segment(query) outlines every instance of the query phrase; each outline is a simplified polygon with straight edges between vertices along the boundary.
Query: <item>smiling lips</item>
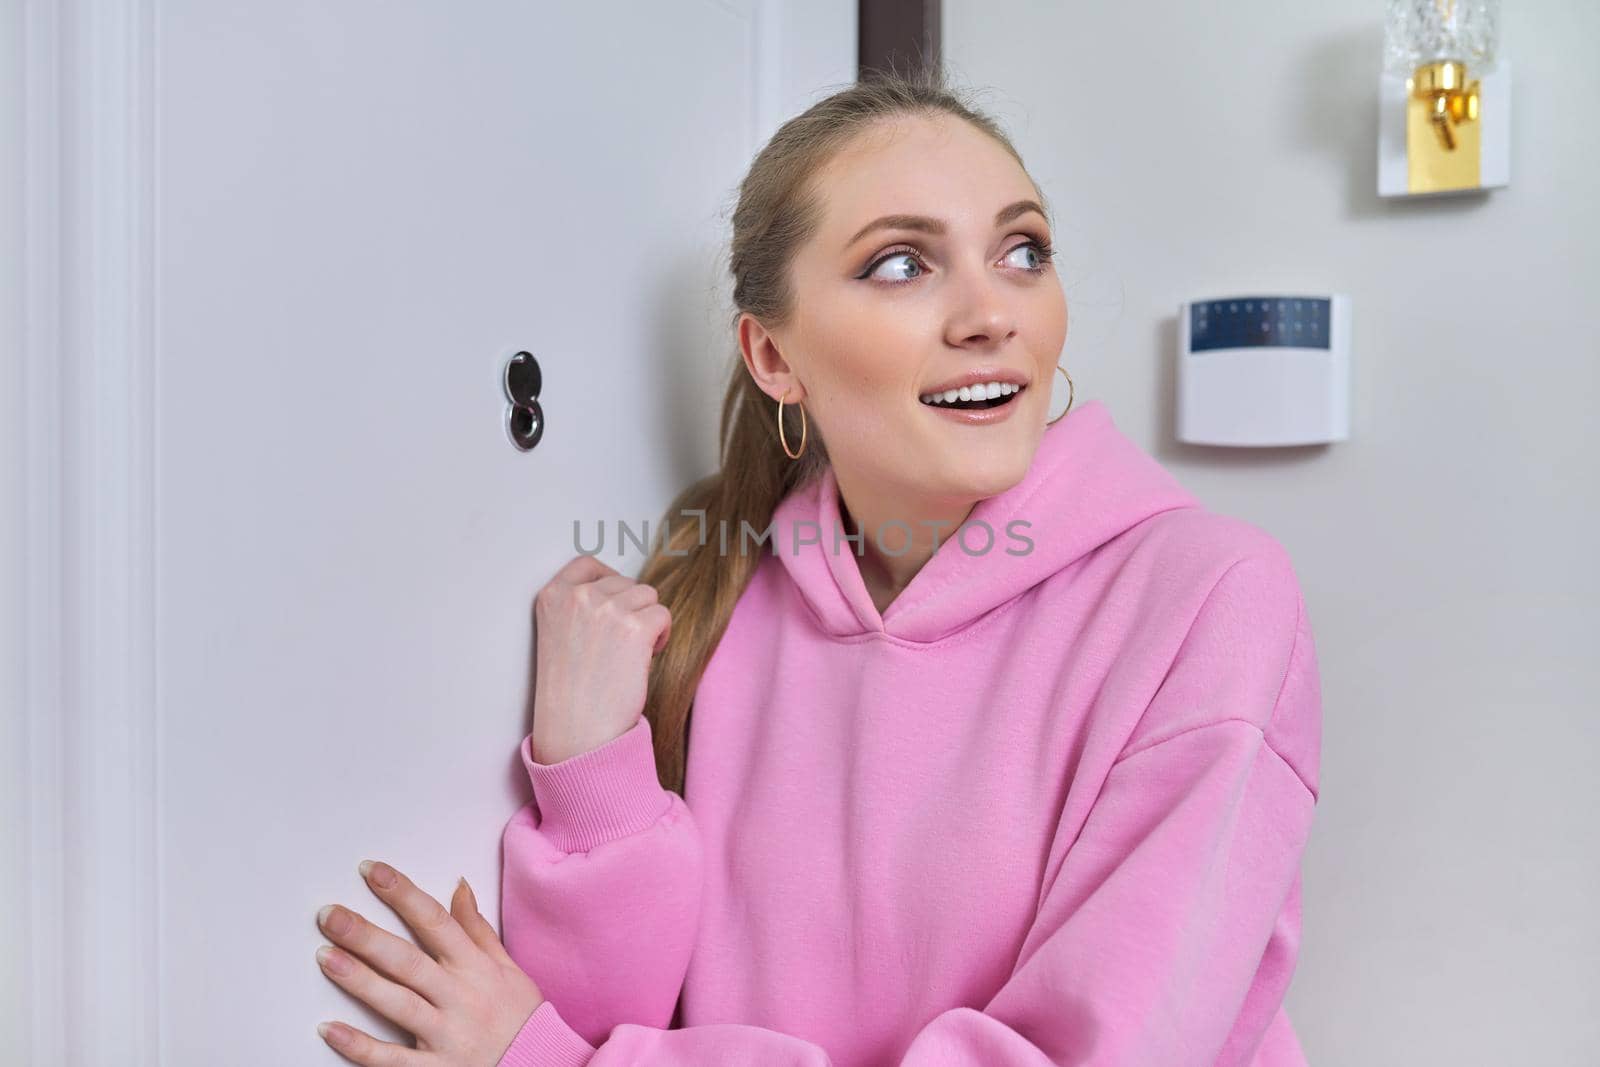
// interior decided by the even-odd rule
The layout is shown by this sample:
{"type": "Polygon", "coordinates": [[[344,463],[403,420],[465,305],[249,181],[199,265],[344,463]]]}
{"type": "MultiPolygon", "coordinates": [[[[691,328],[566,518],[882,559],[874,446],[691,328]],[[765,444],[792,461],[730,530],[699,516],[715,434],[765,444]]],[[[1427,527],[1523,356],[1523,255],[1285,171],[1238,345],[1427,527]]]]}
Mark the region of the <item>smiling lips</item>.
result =
{"type": "Polygon", "coordinates": [[[924,393],[920,398],[923,404],[933,407],[945,407],[958,410],[973,410],[998,407],[1008,402],[1011,397],[1026,387],[1022,384],[1003,380],[988,380],[945,390],[941,392],[924,393]]]}

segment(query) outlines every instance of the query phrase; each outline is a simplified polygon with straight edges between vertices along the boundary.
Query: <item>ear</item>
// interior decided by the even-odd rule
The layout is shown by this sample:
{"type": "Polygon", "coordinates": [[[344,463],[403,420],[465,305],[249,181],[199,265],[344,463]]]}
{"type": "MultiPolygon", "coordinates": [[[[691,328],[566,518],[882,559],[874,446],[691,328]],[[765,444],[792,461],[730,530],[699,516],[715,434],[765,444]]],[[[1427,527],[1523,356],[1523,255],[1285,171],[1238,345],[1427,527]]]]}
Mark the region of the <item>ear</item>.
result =
{"type": "Polygon", "coordinates": [[[737,330],[743,364],[760,389],[775,401],[788,390],[788,403],[798,403],[805,398],[805,389],[800,383],[793,367],[782,355],[776,338],[752,314],[742,313],[737,330]]]}

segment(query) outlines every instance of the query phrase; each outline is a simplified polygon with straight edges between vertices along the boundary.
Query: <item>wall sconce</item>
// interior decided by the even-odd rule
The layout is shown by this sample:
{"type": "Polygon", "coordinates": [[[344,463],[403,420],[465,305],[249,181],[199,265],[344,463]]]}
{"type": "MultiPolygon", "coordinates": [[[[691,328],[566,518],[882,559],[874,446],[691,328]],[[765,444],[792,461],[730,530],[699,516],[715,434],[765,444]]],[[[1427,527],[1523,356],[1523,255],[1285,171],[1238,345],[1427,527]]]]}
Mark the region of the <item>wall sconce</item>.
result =
{"type": "Polygon", "coordinates": [[[1446,194],[1506,186],[1509,180],[1510,62],[1498,56],[1499,0],[1389,0],[1386,14],[1380,100],[1378,193],[1383,197],[1446,194]]]}

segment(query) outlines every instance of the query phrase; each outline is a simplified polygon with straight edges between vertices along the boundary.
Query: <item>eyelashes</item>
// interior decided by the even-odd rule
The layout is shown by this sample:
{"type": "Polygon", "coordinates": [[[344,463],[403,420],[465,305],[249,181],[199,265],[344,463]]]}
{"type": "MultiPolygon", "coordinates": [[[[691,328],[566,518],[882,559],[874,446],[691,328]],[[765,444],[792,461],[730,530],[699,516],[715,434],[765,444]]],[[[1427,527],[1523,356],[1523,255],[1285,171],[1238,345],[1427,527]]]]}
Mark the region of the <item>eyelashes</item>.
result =
{"type": "MultiPolygon", "coordinates": [[[[858,280],[868,280],[883,285],[904,285],[916,279],[912,278],[889,281],[872,279],[872,275],[881,264],[898,256],[910,256],[925,272],[926,268],[920,251],[913,247],[902,245],[891,249],[873,260],[861,275],[857,276],[858,280]]],[[[1028,273],[1036,275],[1044,273],[1052,262],[1056,252],[1052,243],[1045,239],[1031,238],[1007,250],[1008,257],[1021,248],[1033,247],[1040,260],[1039,266],[1018,268],[1028,273]]]]}

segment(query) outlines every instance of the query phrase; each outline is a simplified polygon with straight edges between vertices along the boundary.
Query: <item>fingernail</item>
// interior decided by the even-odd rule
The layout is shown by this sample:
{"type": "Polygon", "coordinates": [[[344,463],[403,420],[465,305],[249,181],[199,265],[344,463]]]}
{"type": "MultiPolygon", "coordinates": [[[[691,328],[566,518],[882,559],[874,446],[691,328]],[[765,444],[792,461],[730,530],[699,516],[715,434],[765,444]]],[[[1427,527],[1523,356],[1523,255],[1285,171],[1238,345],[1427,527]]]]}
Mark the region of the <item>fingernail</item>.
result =
{"type": "Polygon", "coordinates": [[[319,961],[324,967],[333,973],[340,975],[350,974],[350,968],[345,958],[330,946],[323,946],[317,950],[316,954],[319,961]]]}
{"type": "Polygon", "coordinates": [[[366,860],[359,865],[360,872],[374,884],[382,888],[391,888],[395,883],[395,872],[387,864],[366,860]]]}
{"type": "Polygon", "coordinates": [[[327,905],[320,909],[318,915],[320,924],[331,933],[335,935],[342,935],[348,932],[351,927],[351,921],[348,915],[342,909],[336,911],[334,905],[327,905]]]}
{"type": "Polygon", "coordinates": [[[347,1033],[344,1027],[334,1023],[322,1022],[317,1025],[318,1034],[335,1047],[345,1045],[347,1038],[347,1033]]]}

